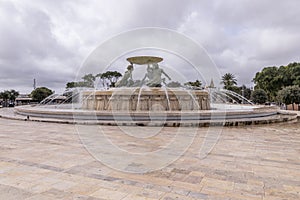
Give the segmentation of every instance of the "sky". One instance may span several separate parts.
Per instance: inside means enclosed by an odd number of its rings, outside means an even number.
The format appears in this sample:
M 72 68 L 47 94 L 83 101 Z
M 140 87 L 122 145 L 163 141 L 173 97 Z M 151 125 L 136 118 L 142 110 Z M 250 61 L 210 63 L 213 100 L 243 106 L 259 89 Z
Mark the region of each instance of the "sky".
M 216 65 L 221 75 L 228 72 L 235 75 L 239 85 L 253 86 L 252 80 L 256 73 L 264 67 L 286 65 L 291 62 L 300 62 L 300 14 L 299 9 L 300 1 L 296 0 L 187 0 L 92 0 L 86 1 L 82 0 L 0 0 L 0 91 L 7 89 L 14 89 L 22 93 L 30 93 L 33 88 L 33 81 L 35 77 L 38 87 L 45 86 L 57 92 L 63 91 L 67 82 L 75 80 L 83 63 L 96 48 L 104 42 L 118 34 L 134 29 L 146 27 L 156 27 L 168 29 L 185 35 L 201 45 Z M 122 67 L 119 66 L 118 70 L 123 73 L 126 66 Z M 191 79 L 193 79 L 193 73 L 190 73 Z

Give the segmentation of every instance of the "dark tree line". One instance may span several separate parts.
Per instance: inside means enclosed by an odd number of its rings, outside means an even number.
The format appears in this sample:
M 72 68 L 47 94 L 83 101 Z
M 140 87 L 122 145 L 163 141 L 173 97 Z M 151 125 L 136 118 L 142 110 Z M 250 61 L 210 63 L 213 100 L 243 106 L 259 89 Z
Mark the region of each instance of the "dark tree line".
M 285 66 L 275 67 L 277 66 L 267 67 L 263 68 L 262 71 L 256 73 L 255 77 L 253 79 L 255 86 L 254 91 L 252 91 L 248 88 L 244 86 L 239 87 L 235 85 L 237 85 L 237 81 L 234 75 L 230 73 L 223 74 L 221 83 L 224 85 L 224 89 L 228 89 L 240 94 L 256 103 L 265 103 L 266 101 L 282 103 L 287 104 L 297 104 L 299 105 L 300 101 L 300 63 L 293 62 Z M 293 110 L 295 106 L 293 105 Z
M 91 74 L 87 74 L 82 77 L 82 81 L 74 82 L 69 82 L 66 84 L 66 88 L 85 87 L 94 88 L 95 86 L 95 84 L 99 84 L 103 86 L 104 87 L 115 87 L 115 84 L 122 75 L 120 72 L 116 71 L 108 71 L 104 73 L 100 73 L 95 75 Z
M 39 87 L 37 88 L 31 92 L 30 96 L 31 96 L 33 101 L 40 102 L 46 98 L 47 97 L 53 94 L 55 92 L 46 87 Z
M 282 66 L 278 67 L 275 66 L 271 67 L 265 67 L 261 72 L 257 72 L 253 80 L 255 84 L 255 89 L 262 89 L 267 93 L 269 101 L 274 101 L 278 100 L 277 97 L 278 92 L 282 89 L 289 86 L 300 86 L 300 63 L 293 62 L 295 63 L 291 63 L 286 66 Z
M 18 96 L 19 96 L 19 92 L 18 91 L 11 89 L 13 90 L 6 90 L 2 92 L 0 92 L 0 99 L 2 99 L 2 102 L 0 102 L 3 107 L 12 106 L 14 106 L 15 101 Z M 39 102 L 54 93 L 54 92 L 49 89 L 45 87 L 39 87 L 32 91 L 29 96 L 31 97 L 34 102 Z
M 6 107 L 10 105 L 8 104 L 12 104 L 14 103 L 16 98 L 19 96 L 19 92 L 15 90 L 11 89 L 13 90 L 6 90 L 2 92 L 0 92 L 0 99 L 2 99 L 3 103 L 2 101 L 2 106 Z
M 295 62 L 284 66 L 277 67 L 275 66 L 263 68 L 259 73 L 258 71 L 253 79 L 255 86 L 254 91 L 244 85 L 240 86 L 237 86 L 237 80 L 234 74 L 227 73 L 222 76 L 221 82 L 225 89 L 233 91 L 256 103 L 264 103 L 267 101 L 278 102 L 288 104 L 300 104 L 300 63 Z M 80 82 L 69 82 L 66 84 L 66 88 L 87 87 L 93 88 L 97 84 L 107 88 L 111 87 L 115 87 L 115 84 L 123 75 L 117 71 L 107 71 L 107 72 L 94 75 L 92 74 L 87 74 L 82 77 Z M 16 90 L 6 90 L 0 93 L 0 99 L 2 99 L 2 105 L 7 106 L 16 99 L 19 94 Z M 53 93 L 50 89 L 43 87 L 33 90 L 30 96 L 32 97 L 34 101 L 40 101 Z M 165 86 L 169 87 L 186 87 L 196 89 L 202 89 L 202 83 L 199 79 L 195 81 L 189 81 L 181 85 L 181 83 L 172 81 Z

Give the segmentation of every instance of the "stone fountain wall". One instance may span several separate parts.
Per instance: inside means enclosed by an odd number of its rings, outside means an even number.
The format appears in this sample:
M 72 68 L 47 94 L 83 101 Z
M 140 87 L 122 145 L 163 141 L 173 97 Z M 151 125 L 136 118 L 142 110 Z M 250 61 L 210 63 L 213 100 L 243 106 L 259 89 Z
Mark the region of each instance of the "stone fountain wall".
M 82 93 L 82 108 L 87 110 L 108 111 L 181 111 L 206 110 L 210 110 L 210 104 L 208 95 L 208 91 L 196 90 L 187 90 L 176 88 L 172 89 L 160 88 L 115 88 L 105 91 L 86 91 Z

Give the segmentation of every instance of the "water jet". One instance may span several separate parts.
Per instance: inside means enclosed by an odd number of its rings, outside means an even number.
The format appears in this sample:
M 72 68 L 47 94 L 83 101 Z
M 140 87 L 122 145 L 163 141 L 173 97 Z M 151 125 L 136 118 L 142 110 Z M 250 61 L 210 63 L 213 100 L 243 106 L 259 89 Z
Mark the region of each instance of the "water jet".
M 55 94 L 45 99 L 39 106 L 23 106 L 15 108 L 15 113 L 21 115 L 28 116 L 32 119 L 36 118 L 44 120 L 51 119 L 48 121 L 58 120 L 70 123 L 85 123 L 96 124 L 121 125 L 182 126 L 243 125 L 278 122 L 297 119 L 294 115 L 286 115 L 280 114 L 279 108 L 272 106 L 262 106 L 254 105 L 248 100 L 235 92 L 222 89 L 210 88 L 199 90 L 189 89 L 181 87 L 175 88 L 168 88 L 165 84 L 165 77 L 171 79 L 158 64 L 164 58 L 152 56 L 134 56 L 126 59 L 130 64 L 121 80 L 116 83 L 117 88 L 111 88 L 107 90 L 96 90 L 90 89 L 74 90 L 69 98 L 60 104 L 53 104 L 51 98 L 55 98 Z M 136 85 L 132 78 L 132 74 L 135 66 L 147 66 L 147 71 L 140 85 Z M 240 104 L 237 102 L 245 102 L 248 104 Z

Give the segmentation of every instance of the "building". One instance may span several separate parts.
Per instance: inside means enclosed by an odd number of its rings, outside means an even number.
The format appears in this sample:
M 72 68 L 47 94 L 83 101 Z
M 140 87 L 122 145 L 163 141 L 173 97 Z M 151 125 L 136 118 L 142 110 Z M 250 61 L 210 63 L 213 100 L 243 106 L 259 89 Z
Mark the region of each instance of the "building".
M 21 94 L 16 98 L 15 103 L 17 106 L 20 105 L 26 105 L 31 104 L 33 103 L 32 99 L 29 94 Z

